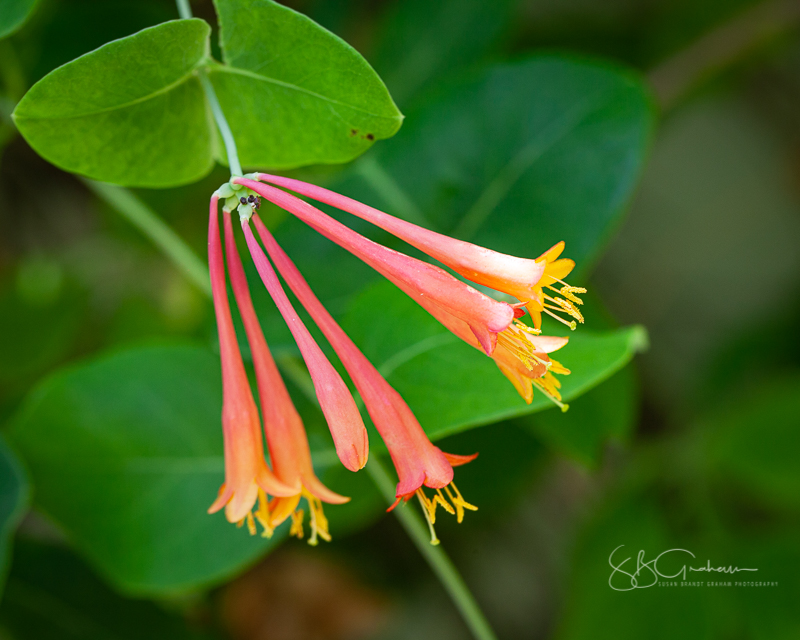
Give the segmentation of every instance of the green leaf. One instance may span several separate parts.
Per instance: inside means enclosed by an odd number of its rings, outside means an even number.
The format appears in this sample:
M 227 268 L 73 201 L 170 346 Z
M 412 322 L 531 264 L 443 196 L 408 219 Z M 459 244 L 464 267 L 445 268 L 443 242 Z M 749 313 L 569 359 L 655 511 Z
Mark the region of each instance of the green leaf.
M 165 187 L 192 182 L 206 174 L 212 167 L 215 140 L 212 136 L 206 102 L 196 72 L 197 66 L 207 60 L 209 27 L 203 20 L 192 19 L 167 22 L 105 45 L 57 69 L 35 84 L 16 107 L 13 116 L 17 126 L 30 145 L 44 158 L 63 169 L 99 180 L 128 186 Z
M 88 567 L 65 548 L 47 545 L 29 540 L 20 540 L 15 548 L 14 563 L 0 611 L 0 624 L 13 638 L 75 640 L 138 640 L 144 638 L 151 640 L 183 640 L 205 638 L 178 616 L 167 612 L 155 603 L 124 598 L 112 591 L 91 572 Z
M 635 425 L 637 392 L 636 376 L 631 365 L 626 367 L 570 404 L 570 410 L 565 413 L 547 411 L 519 419 L 520 423 L 544 440 L 555 449 L 587 466 L 594 467 L 600 462 L 603 443 L 608 439 L 625 440 Z
M 79 550 L 119 588 L 131 593 L 152 594 L 172 593 L 219 581 L 243 568 L 275 545 L 279 535 L 268 541 L 229 524 L 221 513 L 206 514 L 224 478 L 221 423 L 221 385 L 218 358 L 206 349 L 184 345 L 143 347 L 127 350 L 53 375 L 29 396 L 8 435 L 25 458 L 37 488 L 35 505 L 60 525 Z
M 512 0 L 496 0 L 490 3 L 480 0 L 443 0 L 433 3 L 428 0 L 408 0 L 391 5 L 384 19 L 377 43 L 374 65 L 400 105 L 437 82 L 477 62 L 497 47 L 514 17 L 516 5 Z
M 560 240 L 566 240 L 565 256 L 575 259 L 581 268 L 597 254 L 628 202 L 641 171 L 653 126 L 653 109 L 648 92 L 638 77 L 617 67 L 554 56 L 539 56 L 520 63 L 497 65 L 468 82 L 454 85 L 411 113 L 402 132 L 362 162 L 343 188 L 351 195 L 413 221 L 427 220 L 427 225 L 493 249 L 526 257 L 535 257 Z
M 32 13 L 36 5 L 38 0 L 0 0 L 0 38 L 7 37 L 22 27 Z
M 342 163 L 353 159 L 369 148 L 375 140 L 390 137 L 399 129 L 403 119 L 380 78 L 355 49 L 305 16 L 269 0 L 215 0 L 220 26 L 221 45 L 226 66 L 212 66 L 210 76 L 237 143 L 240 161 L 244 167 L 290 168 L 313 163 Z
M 355 300 L 343 323 L 345 329 L 408 403 L 431 438 L 436 439 L 474 427 L 552 407 L 552 403 L 541 393 L 535 392 L 533 404 L 527 405 L 489 357 L 456 338 L 411 299 L 387 282 L 381 282 L 369 288 Z M 599 333 L 578 330 L 570 336 L 570 343 L 554 356 L 573 372 L 569 376 L 561 376 L 563 398 L 568 402 L 602 382 L 629 362 L 635 353 L 646 347 L 646 333 L 640 326 Z
M 11 540 L 15 530 L 28 506 L 30 490 L 25 472 L 14 454 L 7 446 L 4 439 L 0 437 L 0 595 L 2 592 L 8 570 L 11 553 Z
M 797 427 L 800 414 L 800 377 L 795 375 L 775 379 L 752 390 L 744 397 L 705 417 L 700 423 L 705 427 L 706 463 L 716 481 L 724 486 L 753 495 L 772 505 L 797 509 L 800 505 L 800 470 L 797 463 L 800 452 L 800 433 Z

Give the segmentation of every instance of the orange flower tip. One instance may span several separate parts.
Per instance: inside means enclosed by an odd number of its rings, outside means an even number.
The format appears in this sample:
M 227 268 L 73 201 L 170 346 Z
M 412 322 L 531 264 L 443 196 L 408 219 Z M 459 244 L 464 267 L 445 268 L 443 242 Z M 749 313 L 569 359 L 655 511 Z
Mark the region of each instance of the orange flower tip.
M 514 319 L 522 317 L 527 313 L 523 307 L 515 307 L 514 310 Z
M 443 454 L 452 467 L 459 466 L 469 463 L 474 460 L 478 457 L 479 453 L 476 453 L 468 455 L 451 454 L 449 453 L 443 452 Z

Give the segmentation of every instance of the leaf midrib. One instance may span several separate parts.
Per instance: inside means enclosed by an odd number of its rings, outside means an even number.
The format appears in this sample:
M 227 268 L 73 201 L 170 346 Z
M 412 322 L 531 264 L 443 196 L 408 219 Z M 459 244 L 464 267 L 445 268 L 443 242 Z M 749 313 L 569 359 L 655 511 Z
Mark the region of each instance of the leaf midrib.
M 268 77 L 248 70 L 226 65 L 219 65 L 209 69 L 210 72 L 225 73 L 230 73 L 236 75 L 240 75 L 286 88 L 295 91 L 303 93 L 329 103 L 337 105 L 377 118 L 390 121 L 402 121 L 403 115 L 388 116 L 375 113 L 362 108 L 329 97 L 291 83 Z
M 173 82 L 157 90 L 139 98 L 121 104 L 83 113 L 65 116 L 31 116 L 21 115 L 16 113 L 12 114 L 15 121 L 24 120 L 32 121 L 37 120 L 61 120 L 78 119 L 128 108 L 135 105 L 140 104 L 164 94 L 168 93 L 195 76 L 199 65 L 197 65 L 188 72 Z

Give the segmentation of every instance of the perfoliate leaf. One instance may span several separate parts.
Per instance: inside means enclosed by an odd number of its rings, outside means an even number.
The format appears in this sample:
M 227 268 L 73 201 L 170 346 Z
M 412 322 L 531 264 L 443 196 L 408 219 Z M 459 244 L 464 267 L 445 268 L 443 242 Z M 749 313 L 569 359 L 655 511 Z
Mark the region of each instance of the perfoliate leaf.
M 35 84 L 16 107 L 13 117 L 18 128 L 30 145 L 47 160 L 68 171 L 79 173 L 95 179 L 128 186 L 167 187 L 191 182 L 205 175 L 212 168 L 214 144 L 207 105 L 195 70 L 208 56 L 209 26 L 201 19 L 171 21 L 112 42 L 57 69 Z
M 289 168 L 314 163 L 342 163 L 357 157 L 377 140 L 395 135 L 403 119 L 382 81 L 361 55 L 348 44 L 303 15 L 270 0 L 215 0 L 220 23 L 220 39 L 226 65 L 212 67 L 210 76 L 237 141 L 240 162 L 247 167 Z
M 224 579 L 265 553 L 284 533 L 285 526 L 269 541 L 229 524 L 221 513 L 206 514 L 224 478 L 221 420 L 221 383 L 218 358 L 206 349 L 192 346 L 156 346 L 128 350 L 55 374 L 44 382 L 28 399 L 8 434 L 27 462 L 36 485 L 36 506 L 61 526 L 79 550 L 122 591 L 144 594 L 161 594 L 185 590 Z

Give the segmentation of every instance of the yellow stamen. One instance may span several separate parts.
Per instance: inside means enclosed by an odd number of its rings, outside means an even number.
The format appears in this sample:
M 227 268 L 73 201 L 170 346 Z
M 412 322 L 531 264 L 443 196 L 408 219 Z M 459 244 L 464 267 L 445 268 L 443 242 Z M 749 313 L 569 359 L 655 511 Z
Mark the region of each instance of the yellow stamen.
M 440 544 L 440 542 L 436 535 L 435 531 L 428 506 L 430 501 L 425 497 L 421 489 L 417 489 L 416 494 L 422 507 L 422 510 L 428 525 L 431 538 L 431 545 L 436 546 Z
M 455 507 L 457 514 L 457 522 L 461 523 L 463 520 L 465 508 L 472 511 L 477 511 L 478 507 L 466 502 L 454 483 L 450 483 L 450 485 L 445 487 L 445 490 L 448 496 Z M 452 487 L 452 493 L 450 488 L 450 487 Z
M 245 519 L 246 521 L 248 531 L 251 536 L 256 536 L 257 530 L 254 518 L 252 512 L 248 512 L 248 513 Z
M 544 376 L 532 380 L 533 384 L 541 391 L 564 412 L 568 411 L 569 406 L 561 401 L 561 395 L 559 391 L 561 384 L 560 382 L 552 373 L 548 372 Z
M 303 488 L 302 494 L 307 500 L 309 507 L 311 534 L 308 541 L 308 545 L 317 546 L 319 537 L 328 542 L 332 541 L 328 529 L 328 522 L 323 511 L 322 502 Z
M 549 367 L 549 362 L 538 357 L 535 353 L 535 347 L 528 339 L 527 335 L 538 335 L 542 332 L 518 320 L 515 320 L 511 325 L 498 334 L 498 342 L 520 360 L 529 371 L 533 370 L 537 364 L 547 367 Z
M 568 327 L 573 331 L 576 329 L 577 325 L 575 321 L 569 321 L 569 322 L 562 318 L 556 315 L 549 310 L 545 304 L 543 311 L 555 319 Z
M 441 489 L 436 489 L 436 495 L 431 499 L 428 498 L 421 487 L 415 492 L 419 500 L 431 534 L 431 545 L 438 545 L 439 541 L 434 530 L 434 526 L 436 519 L 436 511 L 437 505 L 441 505 L 443 509 L 452 515 L 456 515 L 458 524 L 463 521 L 465 510 L 478 511 L 477 507 L 465 501 L 465 500 L 453 482 L 443 488 L 448 497 L 443 496 Z
M 543 305 L 553 310 L 566 313 L 577 320 L 581 323 L 584 323 L 584 318 L 578 309 L 570 302 L 562 298 L 554 298 L 543 293 L 543 297 L 547 300 L 556 304 L 558 306 L 547 305 Z
M 273 534 L 274 528 L 269 524 L 270 520 L 270 516 L 268 499 L 264 491 L 260 487 L 258 490 L 258 499 L 259 503 L 255 513 L 256 520 L 260 523 L 263 528 L 262 537 L 271 538 Z
M 291 521 L 290 536 L 294 536 L 301 540 L 304 537 L 303 522 L 304 511 L 301 509 L 296 509 L 291 515 Z

